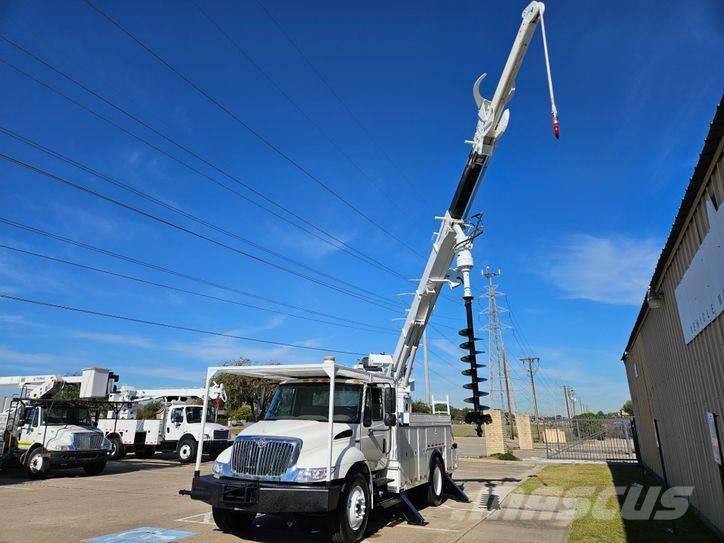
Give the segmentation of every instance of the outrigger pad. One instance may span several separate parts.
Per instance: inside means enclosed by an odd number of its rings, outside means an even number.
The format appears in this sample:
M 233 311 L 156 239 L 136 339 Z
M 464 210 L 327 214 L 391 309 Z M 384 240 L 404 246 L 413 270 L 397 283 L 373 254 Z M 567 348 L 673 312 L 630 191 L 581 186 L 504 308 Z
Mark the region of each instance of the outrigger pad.
M 408 523 L 416 525 L 423 525 L 427 524 L 424 518 L 411 501 L 405 490 L 400 490 L 399 496 L 403 505 L 403 514 Z
M 443 490 L 447 496 L 454 500 L 466 503 L 470 503 L 470 499 L 464 492 L 462 484 L 458 484 L 452 479 L 448 473 L 444 473 L 443 482 Z

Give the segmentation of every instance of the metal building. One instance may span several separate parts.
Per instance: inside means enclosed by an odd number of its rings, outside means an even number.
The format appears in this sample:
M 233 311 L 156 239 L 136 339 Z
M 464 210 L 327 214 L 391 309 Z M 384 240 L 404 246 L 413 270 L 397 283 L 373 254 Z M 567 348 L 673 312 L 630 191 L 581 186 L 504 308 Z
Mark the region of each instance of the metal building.
M 722 468 L 724 428 L 724 229 L 724 106 L 722 100 L 719 104 L 699 159 L 650 283 L 649 291 L 639 313 L 623 356 L 633 405 L 642 462 L 671 486 L 694 486 L 690 504 L 694 511 L 715 530 L 724 535 L 724 472 Z

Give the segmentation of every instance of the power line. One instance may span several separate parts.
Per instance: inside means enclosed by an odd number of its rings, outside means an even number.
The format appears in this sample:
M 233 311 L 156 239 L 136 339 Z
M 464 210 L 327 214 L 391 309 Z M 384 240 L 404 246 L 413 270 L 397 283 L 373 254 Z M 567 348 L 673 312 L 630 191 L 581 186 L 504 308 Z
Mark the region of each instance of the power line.
M 293 166 L 303 174 L 361 217 L 414 254 L 420 257 L 425 258 L 419 252 L 341 195 L 319 177 L 284 152 L 281 148 L 259 132 L 218 100 L 212 96 L 176 67 L 162 57 L 113 18 L 89 0 L 84 0 L 86 4 L 135 42 L 158 61 L 184 81 L 191 87 L 251 134 L 273 152 Z
M 265 344 L 301 349 L 325 352 L 330 352 L 360 356 L 364 356 L 363 353 L 318 347 L 305 346 L 288 343 L 218 332 L 162 322 L 143 319 L 122 315 L 108 313 L 65 305 L 36 300 L 0 293 L 0 298 L 57 309 L 126 321 L 136 323 L 191 332 L 208 335 L 223 337 Z
M 362 130 L 377 149 L 384 157 L 397 171 L 400 175 L 402 179 L 406 181 L 414 193 L 422 197 L 418 187 L 409 179 L 403 168 L 399 167 L 379 143 L 369 130 L 354 113 L 338 93 L 319 69 L 312 63 L 310 59 L 296 42 L 264 5 L 261 1 L 257 0 L 257 4 L 265 13 L 279 31 L 292 46 L 317 77 L 335 98 L 347 113 Z
M 159 199 L 130 185 L 59 153 L 0 125 L 0 132 L 5 134 L 12 138 L 86 172 L 111 184 L 175 213 L 220 233 L 224 234 L 256 249 L 329 279 L 333 280 L 374 297 L 387 301 L 377 293 L 353 284 L 300 262 L 248 239 Z
M 72 239 L 11 220 L 0 216 L 0 223 L 41 236 L 113 258 L 170 275 L 218 289 L 292 309 L 302 311 L 306 313 L 318 315 L 353 324 L 364 326 L 373 326 L 366 323 L 331 314 L 302 307 L 238 289 L 233 287 L 148 262 Z
M 296 271 L 258 256 L 205 235 L 127 204 L 74 182 L 51 173 L 28 163 L 23 162 L 11 156 L 0 153 L 0 158 L 65 185 L 130 211 L 176 230 L 190 235 L 255 261 L 335 291 L 390 311 L 399 311 L 394 307 L 378 302 L 368 296 L 359 294 Z
M 354 167 L 381 195 L 401 213 L 411 218 L 409 214 L 405 208 L 401 206 L 365 171 L 360 166 L 298 103 L 250 54 L 213 18 L 194 0 L 188 0 L 230 44 L 296 109 L 322 136 L 330 145 Z
M 56 263 L 60 263 L 95 272 L 169 290 L 248 308 L 314 322 L 369 332 L 379 333 L 384 332 L 392 332 L 394 331 L 370 325 L 365 328 L 340 322 L 318 319 L 290 313 L 245 303 L 218 296 L 198 292 L 125 274 L 56 257 L 0 243 L 0 248 L 46 260 Z
M 131 113 L 52 65 L 31 51 L 3 35 L 0 36 L 3 40 L 103 102 L 152 132 L 205 164 L 274 207 L 303 223 L 306 227 L 292 221 L 288 217 L 265 206 L 212 177 L 140 136 L 128 130 L 122 126 L 50 85 L 42 81 L 15 65 L 1 58 L 0 62 L 31 81 L 70 102 L 74 105 L 179 164 L 201 177 L 236 196 L 331 246 L 344 252 L 364 262 L 405 280 L 405 276 L 394 270 L 375 258 L 366 254 L 300 215 L 282 205 L 226 170 L 213 163 L 186 146 L 178 142 Z

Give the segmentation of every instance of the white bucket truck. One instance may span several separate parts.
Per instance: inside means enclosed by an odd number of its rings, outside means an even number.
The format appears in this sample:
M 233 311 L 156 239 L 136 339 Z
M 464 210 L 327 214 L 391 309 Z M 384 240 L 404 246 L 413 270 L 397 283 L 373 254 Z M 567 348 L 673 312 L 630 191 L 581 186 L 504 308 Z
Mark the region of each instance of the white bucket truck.
M 481 425 L 490 420 L 479 400 L 487 394 L 479 389 L 478 368 L 475 345 L 470 274 L 473 265 L 472 242 L 482 232 L 469 215 L 470 206 L 498 142 L 508 125 L 509 113 L 505 106 L 513 93 L 516 74 L 538 23 L 542 23 L 543 3 L 533 1 L 524 11 L 520 28 L 492 100 L 482 99 L 476 82 L 473 93 L 478 110 L 478 121 L 469 156 L 454 196 L 443 218 L 393 355 L 370 355 L 355 367 L 339 365 L 330 357 L 320 364 L 208 368 L 207 387 L 219 371 L 259 377 L 279 383 L 262 420 L 244 429 L 232 446 L 218 456 L 209 475 L 200 475 L 201 451 L 199 447 L 191 490 L 179 491 L 211 505 L 216 526 L 227 532 L 240 532 L 249 528 L 257 513 L 318 514 L 329 519 L 332 541 L 348 543 L 362 540 L 372 508 L 402 504 L 409 522 L 425 522 L 406 495 L 408 490 L 427 484 L 427 500 L 436 506 L 448 495 L 467 501 L 464 492 L 449 478 L 457 463 L 449 415 L 418 415 L 411 413 L 410 380 L 415 354 L 437 299 L 444 285 L 463 286 L 467 325 L 459 334 L 466 339 L 460 346 L 467 354 L 461 358 L 467 367 L 462 373 L 471 380 L 463 387 L 472 393 L 465 401 L 473 405 L 466 421 L 475 425 L 478 436 L 482 433 Z M 558 138 L 558 122 L 550 83 L 554 133 Z M 208 404 L 207 395 L 202 414 L 202 430 Z
M 52 467 L 81 467 L 89 474 L 99 474 L 105 469 L 111 444 L 96 426 L 91 414 L 93 407 L 107 398 L 110 386 L 115 377 L 109 370 L 100 368 L 89 368 L 82 371 L 82 375 L 65 377 L 54 375 L 0 377 L 0 386 L 16 385 L 21 389 L 20 394 L 5 399 L 0 419 L 0 466 L 23 465 L 31 477 L 43 478 Z M 53 395 L 67 384 L 80 384 L 80 399 L 74 400 L 52 399 Z
M 202 432 L 202 406 L 191 401 L 204 398 L 207 393 L 206 388 L 174 388 L 142 389 L 126 386 L 122 386 L 119 392 L 112 393 L 109 397 L 109 402 L 121 408 L 108 411 L 107 417 L 98 421 L 98 428 L 102 430 L 111 443 L 110 458 L 115 460 L 122 459 L 127 452 L 133 452 L 137 458 L 148 458 L 158 451 L 173 451 L 180 463 L 190 463 L 195 459 L 199 441 L 203 438 L 205 451 L 213 459 L 231 444 L 230 431 L 225 426 L 215 423 L 216 413 L 214 408 L 208 408 L 205 417 L 205 426 Z M 138 408 L 147 401 L 161 401 L 161 408 L 157 418 L 145 419 L 138 419 Z M 227 400 L 223 384 L 212 384 L 207 391 L 210 399 L 220 404 Z

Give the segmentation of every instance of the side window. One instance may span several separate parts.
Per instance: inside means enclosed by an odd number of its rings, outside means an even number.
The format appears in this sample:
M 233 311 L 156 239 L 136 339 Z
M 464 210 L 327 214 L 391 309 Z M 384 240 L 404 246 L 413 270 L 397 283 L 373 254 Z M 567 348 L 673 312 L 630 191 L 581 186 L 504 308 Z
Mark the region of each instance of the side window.
M 371 399 L 371 413 L 373 421 L 382 421 L 384 417 L 383 416 L 383 399 L 382 388 L 378 387 L 374 387 L 369 390 Z
M 174 408 L 171 412 L 171 422 L 182 421 L 183 421 L 183 408 Z
M 31 426 L 34 427 L 38 427 L 39 425 L 39 416 L 40 408 L 35 407 L 33 410 L 31 421 Z

